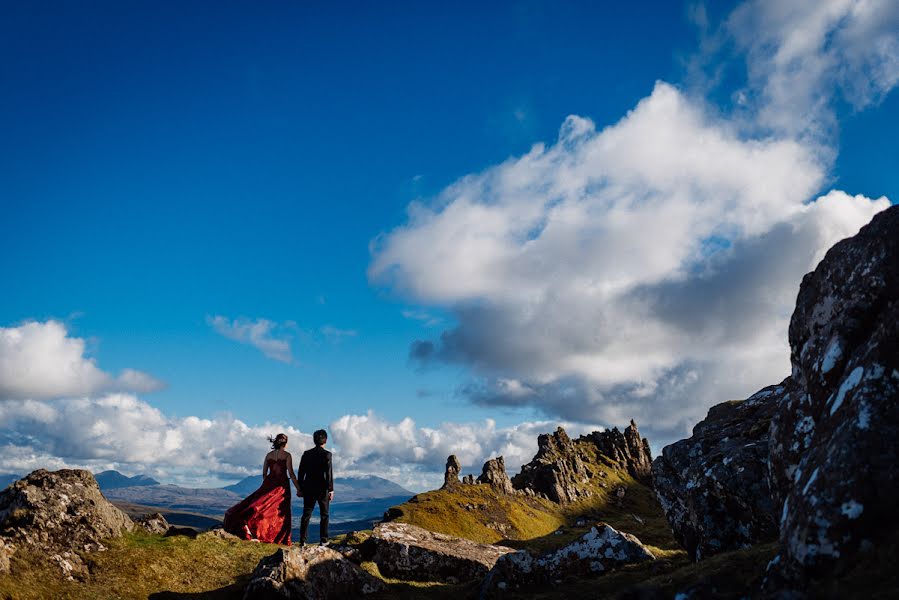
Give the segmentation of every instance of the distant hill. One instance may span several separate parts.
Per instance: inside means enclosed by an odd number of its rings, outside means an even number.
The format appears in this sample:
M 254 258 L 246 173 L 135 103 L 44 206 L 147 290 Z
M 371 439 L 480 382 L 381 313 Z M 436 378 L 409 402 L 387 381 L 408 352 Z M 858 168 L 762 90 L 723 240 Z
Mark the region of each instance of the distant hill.
M 221 525 L 221 520 L 210 516 L 189 512 L 172 510 L 161 507 L 156 507 L 117 501 L 112 503 L 132 518 L 138 518 L 151 513 L 158 512 L 163 515 L 169 524 L 181 527 L 189 527 L 201 530 L 204 530 Z
M 109 470 L 95 474 L 95 478 L 102 491 L 127 487 L 148 486 L 159 485 L 159 482 L 145 475 L 138 475 L 129 477 L 115 470 Z
M 22 477 L 20 475 L 14 474 L 5 473 L 0 475 L 0 490 L 4 489 L 12 483 L 16 481 Z
M 167 508 L 173 510 L 199 513 L 204 515 L 219 517 L 229 508 L 241 500 L 243 496 L 230 491 L 219 488 L 185 488 L 174 485 L 147 485 L 143 486 L 132 486 L 102 490 L 105 496 L 115 503 L 128 503 Z
M 377 476 L 369 475 L 370 476 L 335 478 L 335 502 L 362 502 L 377 499 L 404 497 L 409 499 L 414 493 L 391 481 Z M 235 484 L 223 487 L 222 489 L 236 493 L 242 496 L 248 495 L 260 487 L 262 480 L 261 475 L 254 475 L 245 478 Z

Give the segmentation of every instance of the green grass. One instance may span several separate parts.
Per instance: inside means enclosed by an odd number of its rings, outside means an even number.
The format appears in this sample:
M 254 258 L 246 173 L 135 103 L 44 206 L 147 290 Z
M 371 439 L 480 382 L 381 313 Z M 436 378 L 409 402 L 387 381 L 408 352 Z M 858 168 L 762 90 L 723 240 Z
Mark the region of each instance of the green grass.
M 92 574 L 86 582 L 63 581 L 58 568 L 47 563 L 45 557 L 18 552 L 13 556 L 11 573 L 0 577 L 0 597 L 26 600 L 50 598 L 69 599 L 95 598 L 99 600 L 108 599 L 147 598 L 154 594 L 159 598 L 189 597 L 202 592 L 216 594 L 204 597 L 241 598 L 246 580 L 261 558 L 273 553 L 277 547 L 272 545 L 204 538 L 194 540 L 184 536 L 162 537 L 139 532 L 135 532 L 107 542 L 108 551 L 85 555 Z

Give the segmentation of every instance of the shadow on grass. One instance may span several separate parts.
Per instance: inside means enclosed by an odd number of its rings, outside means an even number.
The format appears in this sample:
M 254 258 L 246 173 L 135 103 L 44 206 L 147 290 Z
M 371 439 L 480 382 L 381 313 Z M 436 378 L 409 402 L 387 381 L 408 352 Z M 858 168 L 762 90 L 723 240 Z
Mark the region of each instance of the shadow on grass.
M 200 592 L 179 592 L 165 591 L 153 593 L 148 596 L 148 600 L 177 600 L 198 599 L 221 600 L 240 600 L 243 598 L 247 580 L 243 580 L 218 589 Z

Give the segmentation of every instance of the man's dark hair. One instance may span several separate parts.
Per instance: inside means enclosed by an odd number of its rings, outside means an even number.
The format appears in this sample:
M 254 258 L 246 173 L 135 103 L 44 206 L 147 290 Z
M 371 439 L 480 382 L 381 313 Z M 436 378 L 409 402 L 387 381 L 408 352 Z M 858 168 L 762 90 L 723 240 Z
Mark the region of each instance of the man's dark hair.
M 322 429 L 313 432 L 313 441 L 316 446 L 321 446 L 327 441 L 328 437 L 326 431 Z

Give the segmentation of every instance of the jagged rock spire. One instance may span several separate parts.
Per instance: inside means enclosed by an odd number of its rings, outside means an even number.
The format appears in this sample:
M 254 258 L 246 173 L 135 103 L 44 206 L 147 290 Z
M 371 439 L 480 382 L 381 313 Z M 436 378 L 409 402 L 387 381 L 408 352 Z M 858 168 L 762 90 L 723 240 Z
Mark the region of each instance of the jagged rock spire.
M 501 456 L 488 460 L 483 466 L 482 473 L 477 480 L 478 483 L 489 484 L 499 491 L 508 494 L 514 493 L 513 485 L 506 472 L 503 457 Z
M 450 455 L 447 460 L 445 469 L 443 489 L 460 483 L 459 478 L 459 474 L 461 470 L 461 465 L 456 455 Z

